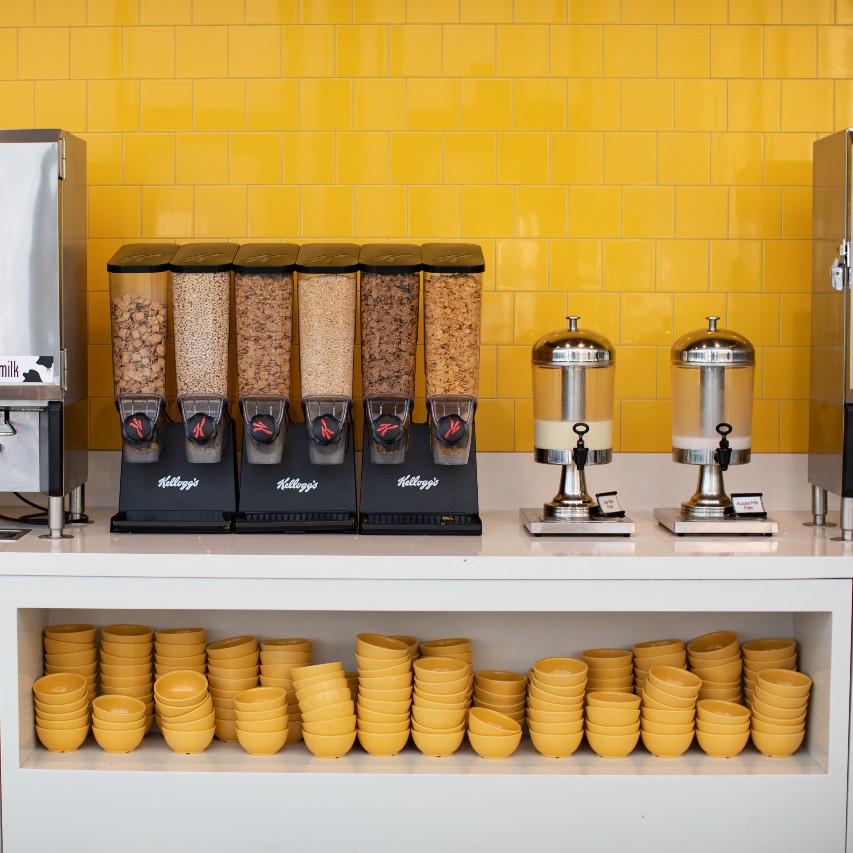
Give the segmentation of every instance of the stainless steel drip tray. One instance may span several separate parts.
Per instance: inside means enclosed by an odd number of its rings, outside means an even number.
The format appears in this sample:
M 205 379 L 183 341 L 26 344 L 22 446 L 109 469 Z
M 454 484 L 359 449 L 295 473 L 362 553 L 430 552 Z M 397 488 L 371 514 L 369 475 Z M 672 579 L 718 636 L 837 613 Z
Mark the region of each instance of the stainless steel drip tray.
M 686 518 L 680 508 L 672 507 L 668 508 L 654 508 L 655 519 L 663 526 L 677 535 L 759 535 L 770 536 L 778 533 L 778 522 L 770 518 L 729 516 L 722 518 Z
M 523 508 L 518 511 L 525 527 L 532 535 L 577 536 L 597 537 L 608 536 L 629 536 L 635 533 L 635 522 L 627 517 L 618 518 L 614 517 L 606 517 L 586 519 L 567 519 L 563 520 L 544 517 L 542 508 Z
M 0 543 L 8 541 L 15 541 L 21 539 L 27 534 L 31 532 L 31 528 L 0 528 Z

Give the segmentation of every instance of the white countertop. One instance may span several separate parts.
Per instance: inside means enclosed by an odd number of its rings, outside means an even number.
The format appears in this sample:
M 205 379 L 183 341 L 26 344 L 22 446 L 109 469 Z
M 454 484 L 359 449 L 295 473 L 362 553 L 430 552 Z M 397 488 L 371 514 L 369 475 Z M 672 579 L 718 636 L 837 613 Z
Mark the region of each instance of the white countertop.
M 630 512 L 638 530 L 631 538 L 530 537 L 515 511 L 483 511 L 483 537 L 447 536 L 394 536 L 243 534 L 238 535 L 110 534 L 109 528 L 110 509 L 90 509 L 94 524 L 68 528 L 74 539 L 50 541 L 37 538 L 45 530 L 37 528 L 18 541 L 0 541 L 0 576 L 131 577 L 164 578 L 446 580 L 776 579 L 853 578 L 853 544 L 832 541 L 839 528 L 814 529 L 801 525 L 811 517 L 806 512 L 771 512 L 781 527 L 778 536 L 674 536 L 655 522 L 650 511 Z M 20 514 L 20 508 L 6 509 L 4 515 Z

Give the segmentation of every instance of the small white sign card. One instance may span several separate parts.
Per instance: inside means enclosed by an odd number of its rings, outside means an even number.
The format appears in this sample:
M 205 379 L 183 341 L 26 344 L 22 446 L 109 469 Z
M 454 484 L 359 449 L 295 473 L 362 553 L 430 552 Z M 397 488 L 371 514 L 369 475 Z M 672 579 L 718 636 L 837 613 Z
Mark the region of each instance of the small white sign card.
M 763 502 L 763 493 L 732 493 L 730 496 L 732 500 L 732 514 L 739 517 L 766 517 L 767 514 Z
M 50 384 L 54 383 L 54 356 L 0 356 L 0 384 L 46 383 Z
M 598 515 L 608 517 L 624 517 L 625 513 L 619 504 L 617 491 L 610 491 L 612 492 L 596 493 L 596 501 L 598 505 Z

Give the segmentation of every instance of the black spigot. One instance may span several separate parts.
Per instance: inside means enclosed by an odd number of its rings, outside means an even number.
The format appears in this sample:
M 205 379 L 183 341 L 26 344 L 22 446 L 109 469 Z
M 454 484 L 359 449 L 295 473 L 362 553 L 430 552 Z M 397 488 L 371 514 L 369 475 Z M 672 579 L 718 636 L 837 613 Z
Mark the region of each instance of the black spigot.
M 721 437 L 718 448 L 715 452 L 714 457 L 715 461 L 719 464 L 721 471 L 726 471 L 731 460 L 732 450 L 729 444 L 727 437 L 733 430 L 733 426 L 725 422 L 721 422 L 716 427 L 716 431 Z
M 589 451 L 585 446 L 584 440 L 583 436 L 589 431 L 589 425 L 584 422 L 574 423 L 573 430 L 578 437 L 576 446 L 572 451 L 572 458 L 579 471 L 583 471 L 586 463 Z

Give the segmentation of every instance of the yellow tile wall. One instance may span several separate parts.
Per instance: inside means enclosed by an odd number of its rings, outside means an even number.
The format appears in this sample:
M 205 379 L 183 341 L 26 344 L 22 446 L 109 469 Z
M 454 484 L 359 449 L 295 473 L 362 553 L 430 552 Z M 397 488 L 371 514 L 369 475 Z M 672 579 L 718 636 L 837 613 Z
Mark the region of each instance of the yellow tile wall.
M 530 451 L 532 438 L 529 346 L 540 335 L 560 326 L 567 311 L 611 338 L 618 351 L 616 447 L 625 451 L 666 451 L 670 408 L 669 347 L 711 312 L 752 339 L 758 350 L 754 439 L 756 451 L 803 452 L 809 333 L 811 154 L 815 138 L 853 123 L 853 22 L 845 0 L 301 0 L 17 0 L 0 4 L 0 102 L 6 127 L 61 126 L 88 140 L 91 448 L 117 448 L 118 425 L 111 411 L 106 259 L 126 240 L 467 240 L 481 243 L 489 265 L 484 280 L 480 425 L 481 450 Z

